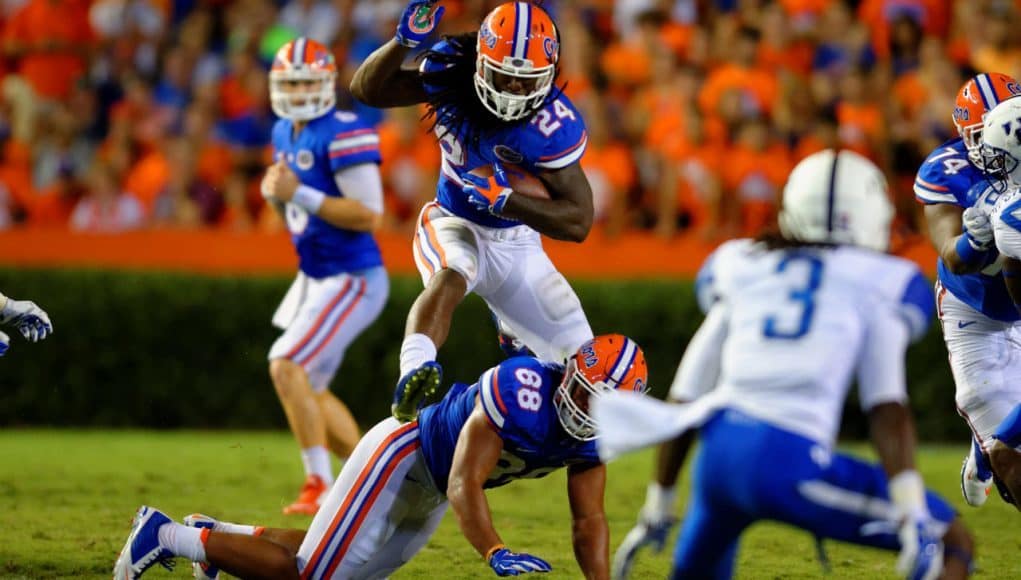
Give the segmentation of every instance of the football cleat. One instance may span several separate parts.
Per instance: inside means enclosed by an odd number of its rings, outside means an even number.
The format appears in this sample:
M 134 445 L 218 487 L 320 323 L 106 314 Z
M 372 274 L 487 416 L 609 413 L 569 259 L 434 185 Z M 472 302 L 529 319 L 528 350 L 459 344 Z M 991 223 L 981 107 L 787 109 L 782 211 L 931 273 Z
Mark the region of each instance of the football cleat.
M 419 410 L 438 392 L 442 376 L 442 369 L 438 362 L 429 361 L 410 371 L 401 378 L 396 387 L 392 409 L 392 416 L 403 423 L 412 421 L 417 418 Z
M 979 464 L 978 456 L 981 452 L 977 442 L 973 440 L 971 448 L 962 465 L 961 472 L 961 488 L 962 494 L 967 504 L 973 507 L 979 507 L 985 503 L 987 499 L 993 484 L 993 478 L 991 473 L 982 473 Z M 983 479 L 981 475 L 987 475 Z
M 158 563 L 169 570 L 173 570 L 173 561 L 174 555 L 165 547 L 160 544 L 158 531 L 161 526 L 171 523 L 171 519 L 161 512 L 148 506 L 141 506 L 134 517 L 130 534 L 116 562 L 113 574 L 114 580 L 133 580 L 139 577 L 153 565 Z
M 296 514 L 315 515 L 320 507 L 320 502 L 328 487 L 319 475 L 308 475 L 302 487 L 298 497 L 293 503 L 283 508 L 283 513 L 286 515 Z
M 219 569 L 213 565 L 207 563 L 197 562 L 192 562 L 193 577 L 199 580 L 216 580 L 218 577 Z M 214 529 L 216 522 L 214 518 L 198 513 L 194 513 L 184 517 L 183 524 L 190 527 Z

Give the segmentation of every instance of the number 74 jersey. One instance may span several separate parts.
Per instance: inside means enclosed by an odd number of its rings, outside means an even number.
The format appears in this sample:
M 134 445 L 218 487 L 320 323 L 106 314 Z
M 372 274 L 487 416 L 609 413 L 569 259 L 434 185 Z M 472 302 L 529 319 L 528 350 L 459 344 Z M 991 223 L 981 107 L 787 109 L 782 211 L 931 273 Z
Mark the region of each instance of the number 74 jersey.
M 503 450 L 498 464 L 485 483 L 484 488 L 498 487 L 517 479 L 543 477 L 559 468 L 576 463 L 599 463 L 595 441 L 580 441 L 568 435 L 560 425 L 553 399 L 564 373 L 563 365 L 543 362 L 531 357 L 514 357 L 483 373 L 478 382 L 472 385 L 456 383 L 441 402 L 422 410 L 419 421 L 423 453 L 438 489 L 445 491 L 458 438 L 463 427 L 476 406 L 480 406 L 490 424 L 503 441 Z
M 920 338 L 929 326 L 935 303 L 932 286 L 913 263 L 903 259 L 851 246 L 768 249 L 763 243 L 745 239 L 724 243 L 705 263 L 695 283 L 701 306 L 710 311 L 703 328 L 718 322 L 719 333 L 713 352 L 720 352 L 717 392 L 730 406 L 818 441 L 833 441 L 838 431 L 842 407 L 853 376 L 858 378 L 859 397 L 863 406 L 906 399 L 903 353 L 909 339 Z

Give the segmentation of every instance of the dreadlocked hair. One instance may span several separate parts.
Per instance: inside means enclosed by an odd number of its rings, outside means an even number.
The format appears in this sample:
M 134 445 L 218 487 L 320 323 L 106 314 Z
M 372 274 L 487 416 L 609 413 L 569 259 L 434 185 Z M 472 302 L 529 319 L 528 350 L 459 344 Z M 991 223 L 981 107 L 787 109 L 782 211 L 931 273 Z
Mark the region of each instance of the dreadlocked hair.
M 427 110 L 423 119 L 432 121 L 430 132 L 442 127 L 441 137 L 448 132 L 462 136 L 468 147 L 476 148 L 483 137 L 498 130 L 529 122 L 531 117 L 516 121 L 503 121 L 488 111 L 477 96 L 474 83 L 477 57 L 477 31 L 456 35 L 446 35 L 442 38 L 454 49 L 453 54 L 430 49 L 418 56 L 419 61 L 427 60 L 434 65 L 439 65 L 434 70 L 420 74 L 422 83 L 432 88 L 426 102 Z M 553 80 L 554 88 L 544 102 L 548 102 L 561 95 L 563 87 L 555 84 L 560 72 L 558 67 Z

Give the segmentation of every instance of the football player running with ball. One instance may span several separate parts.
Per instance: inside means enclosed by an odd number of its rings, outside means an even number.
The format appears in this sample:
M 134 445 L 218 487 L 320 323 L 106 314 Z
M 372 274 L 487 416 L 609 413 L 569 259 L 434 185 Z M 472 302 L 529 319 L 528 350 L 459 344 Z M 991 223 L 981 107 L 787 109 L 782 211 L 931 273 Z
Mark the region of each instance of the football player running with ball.
M 356 72 L 350 85 L 353 96 L 374 107 L 396 107 L 427 103 L 442 154 L 441 171 L 436 200 L 423 207 L 413 245 L 415 260 L 426 286 L 409 311 L 400 357 L 400 377 L 394 397 L 394 416 L 405 422 L 414 418 L 420 405 L 437 390 L 441 373 L 435 352 L 446 340 L 454 310 L 470 291 L 485 299 L 501 327 L 508 330 L 541 359 L 562 361 L 593 335 L 577 296 L 543 251 L 539 234 L 580 243 L 587 237 L 593 220 L 592 190 L 579 164 L 588 140 L 581 115 L 556 86 L 560 45 L 556 26 L 547 13 L 531 2 L 508 2 L 497 7 L 485 18 L 478 32 L 446 38 L 425 51 L 417 68 L 403 68 L 408 53 L 422 45 L 440 21 L 444 8 L 434 1 L 414 0 L 407 5 L 395 38 L 369 56 Z M 504 164 L 512 164 L 543 181 L 549 199 L 518 193 L 508 185 Z M 471 174 L 482 166 L 493 166 L 490 178 Z
M 872 162 L 854 152 L 827 150 L 805 158 L 792 172 L 784 191 L 779 221 L 782 234 L 726 242 L 708 259 L 700 275 L 701 303 L 708 306 L 706 317 L 684 355 L 678 376 L 682 384 L 674 388 L 685 393 L 709 392 L 688 405 L 675 405 L 614 392 L 595 401 L 594 414 L 599 429 L 601 457 L 668 439 L 698 427 L 701 446 L 696 459 L 692 495 L 676 547 L 671 578 L 731 578 L 741 534 L 756 521 L 773 520 L 807 530 L 813 535 L 900 552 L 897 569 L 911 579 L 964 578 L 969 574 L 973 549 L 970 535 L 948 502 L 926 489 L 914 463 L 915 432 L 907 401 L 904 358 L 908 343 L 924 335 L 935 305 L 930 284 L 913 263 L 886 254 L 893 211 L 883 174 Z M 869 418 L 878 465 L 833 450 L 852 376 L 857 378 L 859 400 Z
M 189 516 L 188 525 L 174 523 L 159 510 L 142 506 L 114 570 L 114 580 L 134 580 L 157 562 L 165 565 L 178 556 L 209 564 L 242 578 L 305 579 L 354 579 L 383 578 L 395 572 L 427 543 L 450 504 L 466 538 L 498 577 L 551 571 L 550 564 L 538 556 L 510 550 L 495 529 L 484 489 L 502 486 L 517 479 L 543 477 L 566 466 L 574 554 L 585 579 L 609 578 L 608 527 L 603 507 L 606 469 L 599 461 L 595 442 L 597 426 L 588 411 L 593 400 L 615 391 L 647 392 L 645 355 L 635 342 L 621 335 L 601 335 L 583 344 L 564 366 L 527 357 L 514 357 L 485 372 L 474 385 L 455 384 L 439 403 L 424 408 L 415 422 L 403 423 L 392 417 L 382 420 L 362 438 L 307 532 L 230 524 L 199 515 Z
M 328 389 L 349 345 L 379 316 L 389 292 L 389 282 L 372 232 L 382 223 L 383 197 L 379 168 L 379 138 L 373 129 L 353 114 L 334 108 L 336 67 L 333 56 L 325 46 L 306 38 L 298 38 L 280 47 L 269 73 L 271 104 L 279 119 L 273 128 L 272 139 L 275 163 L 267 170 L 261 189 L 268 202 L 284 216 L 299 258 L 299 273 L 273 317 L 273 323 L 284 331 L 269 350 L 270 375 L 300 448 L 307 478 L 297 499 L 283 509 L 286 514 L 315 514 L 321 497 L 334 481 L 328 448 L 340 458 L 348 457 L 360 437 L 358 427 L 347 407 Z

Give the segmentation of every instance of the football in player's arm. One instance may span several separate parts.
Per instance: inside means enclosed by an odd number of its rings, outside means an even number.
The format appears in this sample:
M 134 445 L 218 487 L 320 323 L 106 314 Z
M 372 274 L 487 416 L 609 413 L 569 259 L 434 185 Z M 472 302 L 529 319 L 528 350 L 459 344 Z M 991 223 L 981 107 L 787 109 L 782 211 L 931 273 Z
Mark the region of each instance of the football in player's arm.
M 16 300 L 0 293 L 0 325 L 13 327 L 28 341 L 35 342 L 45 339 L 54 329 L 47 313 L 31 301 L 23 300 Z M 10 337 L 0 330 L 0 356 L 4 355 L 10 347 Z
M 179 525 L 157 510 L 144 506 L 137 512 L 131 532 L 115 566 L 115 580 L 135 579 L 152 566 L 181 556 L 194 561 L 197 578 L 212 578 L 211 567 L 247 578 L 380 578 L 395 572 L 426 544 L 444 516 L 449 503 L 467 540 L 498 577 L 550 571 L 552 566 L 539 556 L 511 550 L 495 529 L 484 490 L 525 478 L 539 478 L 566 466 L 574 554 L 585 579 L 609 579 L 608 528 L 603 506 L 606 472 L 596 449 L 596 424 L 589 412 L 592 400 L 616 391 L 647 393 L 647 370 L 644 354 L 635 342 L 621 335 L 601 335 L 587 342 L 563 365 L 543 362 L 531 357 L 514 357 L 485 372 L 473 386 L 457 382 L 440 402 L 423 409 L 417 421 L 402 423 L 391 417 L 380 422 L 362 438 L 307 532 L 232 524 L 195 513 Z

